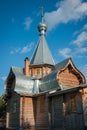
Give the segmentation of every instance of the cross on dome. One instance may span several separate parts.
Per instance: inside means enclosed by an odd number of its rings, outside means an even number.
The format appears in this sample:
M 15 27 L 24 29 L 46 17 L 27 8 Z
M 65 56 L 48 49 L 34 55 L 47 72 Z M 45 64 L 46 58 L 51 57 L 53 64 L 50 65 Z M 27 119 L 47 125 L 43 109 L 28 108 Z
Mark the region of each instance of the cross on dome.
M 43 24 L 44 20 L 44 7 L 42 7 L 44 6 L 40 7 L 42 12 L 41 11 L 42 22 Z
M 44 7 L 42 7 L 44 6 L 40 7 L 42 12 L 41 13 L 42 22 L 40 24 L 39 22 L 38 28 L 39 33 L 40 31 L 40 35 L 45 35 L 45 33 L 47 29 L 47 27 L 45 23 L 44 22 Z

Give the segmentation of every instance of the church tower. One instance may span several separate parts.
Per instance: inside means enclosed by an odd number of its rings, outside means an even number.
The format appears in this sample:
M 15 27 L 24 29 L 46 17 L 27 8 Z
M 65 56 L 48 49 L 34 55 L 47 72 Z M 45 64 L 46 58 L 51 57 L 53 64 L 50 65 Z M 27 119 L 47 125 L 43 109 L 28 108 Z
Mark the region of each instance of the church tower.
M 29 74 L 33 77 L 35 77 L 39 78 L 43 77 L 47 75 L 51 72 L 52 72 L 54 65 L 54 61 L 53 59 L 50 51 L 45 38 L 45 34 L 47 30 L 47 27 L 45 23 L 44 22 L 44 18 L 43 9 L 42 11 L 42 17 L 41 15 L 42 19 L 42 21 L 43 22 L 39 23 L 38 28 L 39 34 L 40 32 L 40 37 L 38 43 L 31 59 L 30 62 L 29 68 L 30 70 Z

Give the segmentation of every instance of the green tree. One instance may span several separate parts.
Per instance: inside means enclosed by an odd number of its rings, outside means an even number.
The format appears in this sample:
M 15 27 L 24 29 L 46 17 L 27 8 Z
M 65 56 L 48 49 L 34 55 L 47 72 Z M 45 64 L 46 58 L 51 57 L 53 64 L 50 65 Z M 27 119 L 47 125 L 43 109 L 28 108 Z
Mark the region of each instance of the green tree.
M 0 119 L 5 119 L 6 117 L 6 103 L 3 98 L 3 96 L 0 96 Z

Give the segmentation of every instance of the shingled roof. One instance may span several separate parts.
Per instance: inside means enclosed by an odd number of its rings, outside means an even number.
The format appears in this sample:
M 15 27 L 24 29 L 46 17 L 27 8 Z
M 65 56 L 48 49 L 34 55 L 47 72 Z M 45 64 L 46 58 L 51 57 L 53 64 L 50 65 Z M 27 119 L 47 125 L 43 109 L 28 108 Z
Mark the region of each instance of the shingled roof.
M 30 62 L 31 65 L 41 65 L 45 64 L 54 65 L 54 61 L 52 57 L 51 53 L 48 47 L 47 43 L 45 39 L 45 36 L 43 35 L 41 35 L 38 43 L 35 51 Z

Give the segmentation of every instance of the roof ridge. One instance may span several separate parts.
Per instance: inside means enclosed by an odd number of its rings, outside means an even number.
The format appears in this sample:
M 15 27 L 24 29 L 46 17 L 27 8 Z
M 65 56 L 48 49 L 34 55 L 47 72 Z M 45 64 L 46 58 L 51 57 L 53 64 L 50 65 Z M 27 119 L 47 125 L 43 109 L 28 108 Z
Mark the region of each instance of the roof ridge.
M 11 66 L 11 68 L 13 68 L 22 69 L 22 68 L 14 66 Z
M 60 62 L 55 65 L 55 69 L 60 69 L 67 65 L 69 61 L 70 59 L 71 61 L 71 57 L 68 58 Z
M 44 47 L 43 43 L 43 38 L 42 40 L 42 52 L 43 62 L 44 64 L 44 58 L 43 55 L 44 57 L 43 51 Z M 41 35 L 42 37 L 42 39 L 44 35 Z

